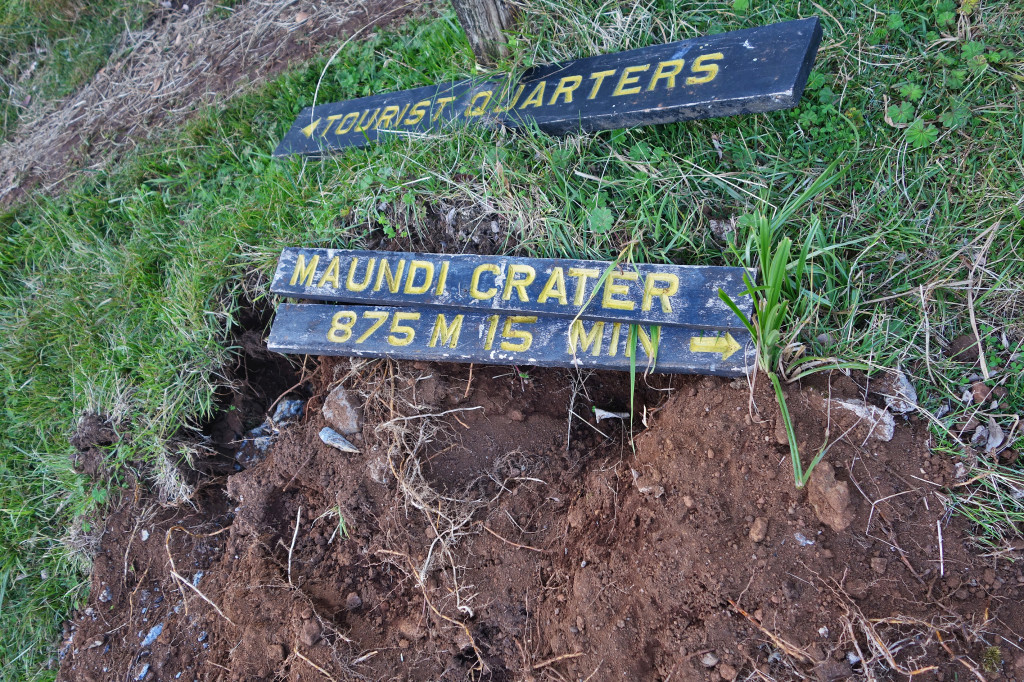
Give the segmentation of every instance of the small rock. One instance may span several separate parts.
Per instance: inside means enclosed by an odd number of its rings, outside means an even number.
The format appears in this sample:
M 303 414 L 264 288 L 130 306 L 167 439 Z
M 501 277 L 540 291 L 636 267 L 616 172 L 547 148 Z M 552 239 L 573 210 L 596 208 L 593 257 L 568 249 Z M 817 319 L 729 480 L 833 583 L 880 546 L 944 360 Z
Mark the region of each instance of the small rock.
M 809 500 L 818 519 L 837 532 L 843 531 L 852 523 L 854 516 L 853 502 L 848 485 L 845 481 L 836 481 L 834 468 L 827 461 L 822 461 L 817 464 L 812 473 L 807 487 Z
M 312 647 L 321 639 L 322 631 L 319 623 L 315 620 L 303 621 L 299 635 L 299 639 L 301 643 L 308 647 Z
M 689 495 L 683 495 L 682 499 L 684 506 L 688 508 L 693 508 L 695 504 L 693 497 Z
M 360 453 L 359 449 L 338 433 L 329 427 L 324 427 L 319 433 L 319 437 L 324 443 L 333 447 L 343 452 L 356 453 Z
M 109 586 L 105 586 L 98 597 L 98 600 L 103 603 L 111 602 L 112 598 L 112 594 L 110 590 Z
M 979 404 L 985 402 L 988 398 L 992 391 L 992 389 L 980 381 L 973 382 L 970 388 L 972 399 L 975 404 Z
M 863 579 L 852 579 L 845 584 L 844 588 L 849 595 L 855 599 L 862 600 L 867 596 L 869 586 Z
M 305 401 L 301 400 L 282 400 L 278 404 L 272 417 L 272 421 L 275 426 L 280 427 L 288 425 L 297 421 L 302 417 L 305 405 Z
M 148 530 L 144 529 L 140 531 L 140 538 L 142 542 L 146 542 L 149 538 L 150 534 Z
M 884 394 L 886 406 L 892 412 L 899 414 L 904 414 L 916 410 L 918 403 L 918 397 L 915 389 L 906 376 L 902 371 L 894 371 L 892 375 L 890 385 Z
M 321 410 L 322 415 L 329 425 L 341 434 L 350 435 L 361 432 L 362 415 L 361 410 L 355 402 L 348 394 L 341 384 L 330 391 Z
M 878 574 L 883 575 L 886 571 L 888 563 L 888 560 L 884 558 L 872 558 L 870 561 L 870 565 L 873 571 Z
M 785 445 L 788 444 L 788 435 L 785 427 L 785 423 L 781 416 L 776 419 L 774 431 L 776 442 L 781 445 Z
M 759 543 L 765 539 L 767 535 L 769 524 L 768 519 L 764 517 L 757 517 L 753 523 L 749 532 L 749 537 L 752 542 Z
M 385 456 L 381 455 L 367 461 L 367 468 L 369 473 L 370 479 L 381 485 L 387 485 L 390 471 L 388 460 Z
M 859 400 L 834 400 L 828 400 L 828 405 L 839 412 L 834 414 L 841 429 L 853 428 L 853 424 L 844 424 L 840 417 L 843 412 L 851 413 L 858 420 L 860 428 L 866 430 L 868 437 L 887 442 L 892 440 L 894 434 L 895 424 L 892 414 L 885 410 Z
M 465 631 L 459 630 L 455 636 L 455 644 L 461 652 L 471 648 L 473 645 L 473 641 L 469 635 Z
M 793 537 L 799 545 L 804 547 L 811 546 L 815 545 L 815 541 L 808 538 L 802 533 L 796 532 Z
M 511 421 L 519 422 L 523 422 L 525 419 L 523 412 L 517 409 L 512 409 L 507 412 L 506 415 Z
M 728 682 L 732 682 L 737 676 L 738 672 L 734 666 L 723 662 L 719 667 L 718 671 L 722 678 Z
M 957 423 L 955 427 L 958 433 L 959 434 L 968 433 L 972 433 L 980 426 L 980 422 L 976 419 L 972 417 L 962 417 Z
M 282 644 L 270 644 L 266 649 L 271 660 L 276 661 L 281 661 L 285 659 L 285 650 Z
M 163 624 L 157 624 L 150 629 L 140 646 L 144 648 L 153 644 L 163 631 Z
M 309 13 L 302 11 L 295 14 L 294 20 L 296 24 L 301 24 L 305 22 L 309 19 L 311 15 Z
M 707 668 L 713 668 L 718 664 L 719 660 L 717 656 L 712 652 L 707 652 L 701 656 L 701 663 Z
M 854 672 L 851 666 L 851 662 L 827 660 L 818 665 L 815 669 L 816 676 L 820 682 L 835 682 L 848 679 L 854 676 Z M 851 652 L 847 654 L 848 661 L 850 656 L 854 657 L 852 663 L 859 662 L 860 658 Z
M 347 610 L 352 611 L 359 609 L 362 605 L 363 601 L 357 592 L 353 591 L 346 596 L 345 606 Z
M 650 495 L 655 498 L 657 498 L 664 494 L 664 487 L 656 484 L 657 476 L 653 475 L 649 478 L 641 480 L 641 473 L 634 469 L 631 470 L 634 483 L 641 494 L 646 495 Z M 654 479 L 653 481 L 649 479 Z
M 977 337 L 972 334 L 966 334 L 957 337 L 952 340 L 947 350 L 947 354 L 949 358 L 955 361 L 971 364 L 977 363 L 979 359 Z

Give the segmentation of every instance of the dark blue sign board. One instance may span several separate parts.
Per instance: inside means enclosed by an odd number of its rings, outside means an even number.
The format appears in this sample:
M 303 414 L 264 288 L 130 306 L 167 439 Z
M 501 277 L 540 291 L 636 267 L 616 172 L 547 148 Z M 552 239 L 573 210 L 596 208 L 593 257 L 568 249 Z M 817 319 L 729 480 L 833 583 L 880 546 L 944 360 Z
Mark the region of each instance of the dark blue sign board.
M 282 254 L 270 289 L 273 293 L 295 299 L 450 309 L 479 313 L 492 312 L 601 320 L 609 322 L 657 324 L 737 331 L 743 328 L 736 316 L 719 298 L 719 289 L 728 294 L 749 317 L 752 309 L 751 299 L 746 294 L 742 268 L 648 264 L 615 264 L 599 261 L 325 249 L 285 248 Z
M 389 136 L 419 134 L 439 130 L 451 124 L 478 124 L 516 128 L 533 126 L 552 134 L 566 134 L 787 109 L 797 106 L 814 61 L 822 33 L 819 19 L 814 17 L 533 68 L 517 80 L 508 76 L 487 80 L 465 80 L 304 108 L 275 150 L 273 155 L 319 154 L 348 147 L 361 147 Z
M 630 345 L 635 348 L 637 372 L 695 373 L 734 377 L 743 376 L 754 367 L 756 353 L 748 331 L 724 332 L 672 326 L 638 325 L 634 344 L 630 343 L 630 324 L 616 322 L 548 317 L 497 312 L 491 314 L 416 307 L 398 307 L 285 303 L 278 306 L 267 348 L 278 353 L 377 357 L 448 362 L 477 362 L 487 364 L 527 366 L 556 366 L 630 371 Z

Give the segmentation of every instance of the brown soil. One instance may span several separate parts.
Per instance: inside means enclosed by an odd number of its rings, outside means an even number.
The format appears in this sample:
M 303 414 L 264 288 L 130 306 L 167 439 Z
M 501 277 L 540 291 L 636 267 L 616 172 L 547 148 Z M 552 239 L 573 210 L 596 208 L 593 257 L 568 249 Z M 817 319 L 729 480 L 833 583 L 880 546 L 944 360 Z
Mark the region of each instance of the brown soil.
M 901 422 L 891 443 L 851 441 L 852 432 L 831 445 L 810 494 L 794 489 L 787 448 L 778 442 L 774 399 L 765 385 L 697 377 L 657 377 L 641 383 L 636 404 L 650 426 L 637 436 L 634 453 L 621 420 L 595 422 L 590 408 L 629 409 L 627 375 L 595 372 L 584 379 L 566 371 L 328 359 L 297 377 L 270 356 L 250 357 L 248 378 L 224 404 L 268 406 L 291 386 L 311 396 L 302 421 L 281 431 L 263 460 L 242 471 L 205 477 L 191 507 L 158 507 L 143 489 L 127 497 L 110 517 L 94 567 L 89 605 L 66 627 L 62 680 L 248 680 L 271 679 L 528 680 L 909 679 L 920 680 L 1023 679 L 1024 571 L 1017 565 L 971 551 L 964 522 L 944 512 L 943 486 L 955 484 L 949 459 L 931 452 L 924 423 Z M 798 438 L 808 454 L 825 442 L 826 397 L 863 398 L 864 388 L 840 375 L 789 392 Z M 341 382 L 361 399 L 365 419 L 356 455 L 339 452 L 320 442 L 321 406 L 330 388 Z M 223 450 L 265 412 L 239 408 L 258 417 L 229 429 L 222 420 L 210 425 Z
M 34 188 L 50 193 L 78 171 L 96 171 L 150 137 L 178 124 L 202 107 L 230 97 L 316 55 L 339 37 L 366 34 L 371 28 L 396 21 L 423 4 L 399 0 L 340 0 L 318 3 L 290 0 L 253 1 L 236 4 L 231 11 L 217 9 L 218 3 L 175 0 L 168 8 L 157 6 L 143 30 L 125 33 L 110 62 L 76 93 L 60 102 L 38 101 L 25 113 L 13 138 L 0 144 L 0 208 L 17 201 Z

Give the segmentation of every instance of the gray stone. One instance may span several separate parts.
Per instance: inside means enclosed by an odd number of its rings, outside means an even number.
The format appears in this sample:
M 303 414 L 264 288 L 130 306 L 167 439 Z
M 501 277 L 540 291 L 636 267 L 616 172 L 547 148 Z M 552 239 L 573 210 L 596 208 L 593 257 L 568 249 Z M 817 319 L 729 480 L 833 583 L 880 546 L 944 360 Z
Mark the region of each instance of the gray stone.
M 325 427 L 320 431 L 319 436 L 324 443 L 344 452 L 359 453 L 359 449 L 338 433 L 329 427 Z
M 341 434 L 350 435 L 361 432 L 362 417 L 361 410 L 357 403 L 346 391 L 342 385 L 337 385 L 328 395 L 321 410 L 325 419 L 330 426 Z

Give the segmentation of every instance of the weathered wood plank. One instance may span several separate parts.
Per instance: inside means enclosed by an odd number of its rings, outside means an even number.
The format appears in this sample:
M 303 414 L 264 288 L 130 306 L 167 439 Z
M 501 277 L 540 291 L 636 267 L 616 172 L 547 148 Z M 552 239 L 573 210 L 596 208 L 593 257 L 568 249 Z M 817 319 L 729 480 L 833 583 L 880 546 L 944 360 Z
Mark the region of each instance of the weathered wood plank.
M 373 357 L 528 366 L 558 366 L 629 371 L 629 324 L 509 314 L 462 313 L 454 310 L 314 304 L 280 304 L 268 340 L 268 349 L 279 353 Z M 747 332 L 700 331 L 692 328 L 639 325 L 636 347 L 638 371 L 650 370 L 659 373 L 694 373 L 741 377 L 755 362 L 755 349 Z
M 406 306 L 458 308 L 465 311 L 526 313 L 617 322 L 691 326 L 705 329 L 742 330 L 740 320 L 717 296 L 720 288 L 732 297 L 749 317 L 753 304 L 744 293 L 743 268 L 644 264 L 613 264 L 600 261 L 324 249 L 286 248 L 282 253 L 271 287 L 273 293 L 298 299 Z
M 273 155 L 317 154 L 349 147 L 361 147 L 390 135 L 405 135 L 435 131 L 452 124 L 503 125 L 514 129 L 534 125 L 551 134 L 565 134 L 786 109 L 797 105 L 814 61 L 821 34 L 820 20 L 814 17 L 556 64 L 534 67 L 517 80 L 508 77 L 447 83 L 304 108 Z
M 498 60 L 510 56 L 503 33 L 512 27 L 513 15 L 504 0 L 452 0 L 459 22 L 465 32 L 478 62 L 485 65 L 492 65 Z

